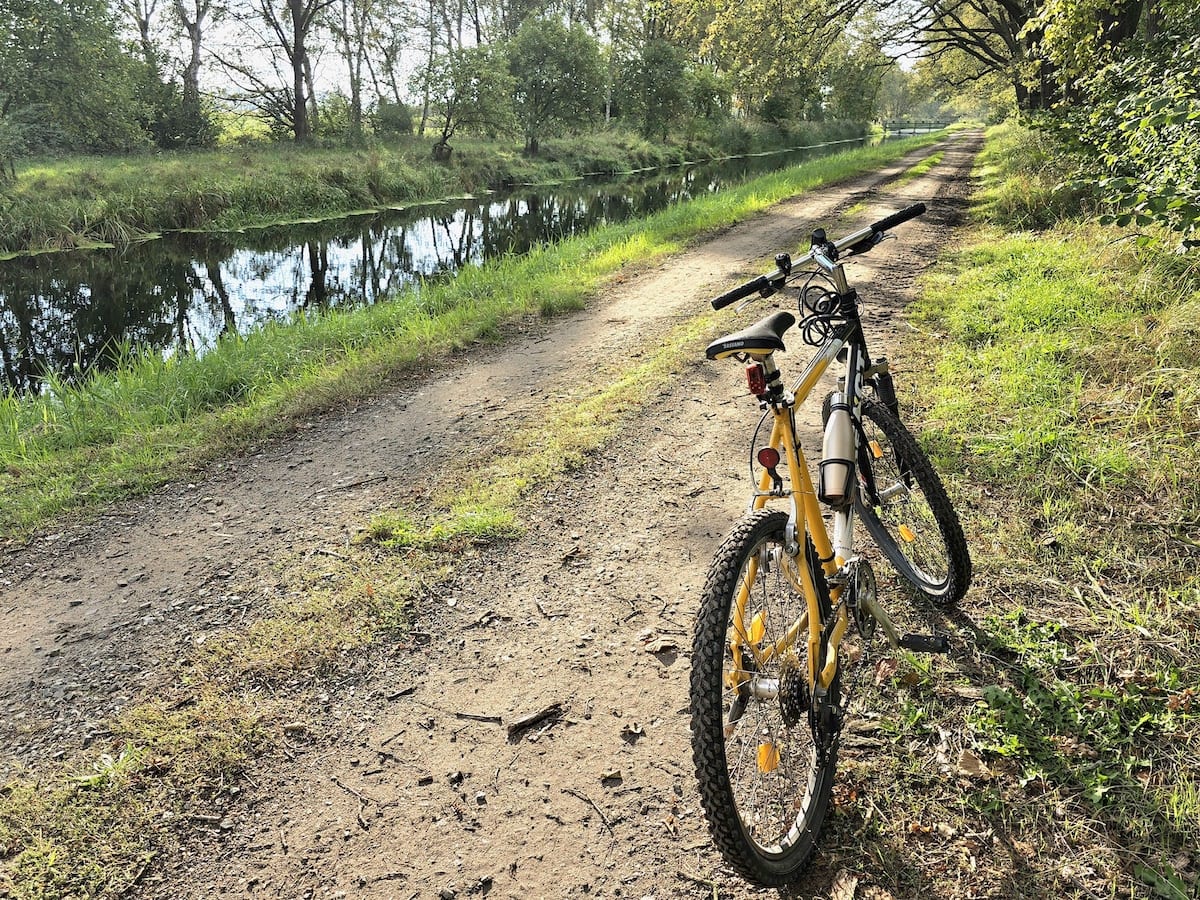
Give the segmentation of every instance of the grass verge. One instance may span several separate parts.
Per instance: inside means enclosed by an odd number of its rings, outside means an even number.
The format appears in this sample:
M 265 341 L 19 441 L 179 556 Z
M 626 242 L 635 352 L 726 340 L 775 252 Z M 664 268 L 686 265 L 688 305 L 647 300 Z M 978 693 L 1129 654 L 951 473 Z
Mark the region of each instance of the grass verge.
M 402 293 L 393 302 L 266 327 L 247 337 L 225 341 L 204 356 L 161 359 L 149 355 L 130 359 L 114 373 L 98 375 L 77 386 L 54 382 L 41 397 L 0 399 L 0 534 L 21 534 L 66 510 L 87 508 L 148 489 L 220 455 L 234 453 L 339 401 L 371 393 L 388 377 L 420 360 L 445 354 L 473 340 L 496 333 L 503 321 L 531 313 L 547 314 L 578 307 L 608 277 L 627 265 L 639 265 L 676 251 L 706 232 L 733 224 L 785 198 L 874 168 L 938 139 L 936 134 L 838 154 L 755 180 L 739 188 L 673 208 L 638 222 L 608 227 L 519 258 L 504 259 L 465 270 L 451 282 Z
M 958 495 L 978 574 L 961 613 L 944 621 L 963 649 L 949 660 L 921 660 L 885 680 L 892 705 L 885 714 L 890 749 L 847 765 L 853 794 L 839 825 L 870 862 L 874 878 L 898 897 L 931 892 L 938 896 L 1016 896 L 1189 898 L 1197 895 L 1200 834 L 1200 612 L 1200 486 L 1191 475 L 1200 465 L 1200 394 L 1195 377 L 1200 364 L 1200 275 L 1194 259 L 1176 256 L 1160 237 L 1100 227 L 1083 218 L 1057 218 L 1043 231 L 1029 232 L 1031 198 L 1051 191 L 1044 138 L 1008 129 L 992 133 L 979 170 L 985 182 L 976 204 L 978 222 L 926 281 L 913 321 L 924 334 L 907 348 L 928 448 Z M 890 814 L 872 818 L 867 801 Z
M 615 131 L 546 141 L 539 158 L 528 158 L 506 143 L 476 139 L 455 140 L 455 151 L 448 165 L 430 160 L 432 140 L 413 137 L 359 149 L 324 149 L 286 145 L 256 145 L 213 151 L 186 151 L 127 157 L 80 157 L 44 160 L 21 167 L 14 185 L 0 189 L 0 253 L 124 242 L 174 228 L 225 230 L 338 215 L 400 203 L 409 203 L 494 189 L 518 183 L 549 183 L 588 174 L 613 174 L 770 147 L 795 146 L 864 136 L 864 127 L 853 123 L 809 123 L 797 132 L 752 133 L 738 126 L 705 142 L 652 143 L 630 133 Z

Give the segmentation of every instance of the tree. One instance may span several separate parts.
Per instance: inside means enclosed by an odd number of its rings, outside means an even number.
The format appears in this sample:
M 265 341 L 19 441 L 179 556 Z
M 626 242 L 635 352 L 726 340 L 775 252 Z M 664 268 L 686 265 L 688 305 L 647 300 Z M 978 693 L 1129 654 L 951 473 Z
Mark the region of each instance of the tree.
M 153 19 L 158 6 L 159 0 L 118 0 L 117 5 L 121 12 L 132 21 L 137 30 L 139 38 L 139 46 L 146 65 L 157 71 L 158 67 L 158 52 L 151 36 L 153 25 Z
M 279 125 L 289 128 L 298 143 L 310 141 L 315 131 L 309 104 L 314 105 L 311 48 L 313 34 L 322 14 L 336 0 L 252 0 L 246 9 L 239 8 L 236 15 L 248 32 L 258 37 L 259 47 L 247 48 L 256 58 L 248 62 L 244 53 L 220 59 L 227 69 L 242 81 L 245 99 L 253 103 Z M 256 63 L 261 53 L 270 61 L 272 73 L 261 73 Z M 285 74 L 280 64 L 279 51 L 287 63 L 286 80 L 281 86 L 278 79 Z
M 568 28 L 556 19 L 530 18 L 522 25 L 512 42 L 509 56 L 511 72 L 515 81 L 516 112 L 525 137 L 525 153 L 537 155 L 541 136 L 554 124 L 570 125 L 593 120 L 602 108 L 604 87 L 604 70 L 597 42 L 579 25 Z
M 136 93 L 144 64 L 122 52 L 113 16 L 103 0 L 74 0 L 70 3 L 49 3 L 36 0 L 0 0 L 0 142 L 13 154 L 38 149 L 76 151 L 129 150 L 146 146 L 149 140 L 141 124 L 147 107 Z
M 696 40 L 699 58 L 709 59 L 717 70 L 725 73 L 744 108 L 755 108 L 773 94 L 788 95 L 810 84 L 826 53 L 845 29 L 847 20 L 865 0 L 844 0 L 830 4 L 807 0 L 781 4 L 774 0 L 679 0 L 680 22 L 676 27 Z
M 361 142 L 363 135 L 363 70 L 367 57 L 371 35 L 375 24 L 375 17 L 381 4 L 379 0 L 337 0 L 330 21 L 330 26 L 346 65 L 350 91 L 349 100 L 349 131 L 352 142 Z
M 858 122 L 869 122 L 875 118 L 877 100 L 884 72 L 894 64 L 884 55 L 875 36 L 868 34 L 838 42 L 827 57 L 823 72 L 825 91 L 824 110 L 827 119 Z
M 661 39 L 651 39 L 643 45 L 640 55 L 630 62 L 624 79 L 627 91 L 623 103 L 640 121 L 640 131 L 647 137 L 657 136 L 665 141 L 671 125 L 685 110 L 690 91 L 686 76 L 687 61 L 683 50 Z
M 512 96 L 514 81 L 508 70 L 507 59 L 502 49 L 494 47 L 472 47 L 453 51 L 436 57 L 428 71 L 414 74 L 414 88 L 425 93 L 430 99 L 431 112 L 440 120 L 440 135 L 432 149 L 434 159 L 446 161 L 453 151 L 448 142 L 461 128 L 502 132 L 511 127 L 513 121 Z
M 224 13 L 224 4 L 219 0 L 175 0 L 174 5 L 175 16 L 187 39 L 187 58 L 184 65 L 184 96 L 181 101 L 188 144 L 212 144 L 212 128 L 200 105 L 200 52 L 204 39 L 204 33 L 210 24 L 220 23 Z

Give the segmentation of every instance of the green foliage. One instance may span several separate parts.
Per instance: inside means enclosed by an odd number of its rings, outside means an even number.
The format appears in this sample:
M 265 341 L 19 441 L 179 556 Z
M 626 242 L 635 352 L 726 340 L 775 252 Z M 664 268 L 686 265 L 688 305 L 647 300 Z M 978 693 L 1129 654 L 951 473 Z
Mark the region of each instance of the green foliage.
M 691 65 L 687 74 L 687 83 L 689 106 L 693 118 L 708 120 L 724 118 L 728 113 L 732 97 L 731 87 L 728 80 L 706 63 L 696 63 Z
M 686 105 L 689 95 L 689 86 L 686 79 L 687 65 L 686 57 L 682 50 L 664 40 L 649 40 L 642 46 L 640 54 L 626 62 L 620 81 L 621 85 L 618 102 L 630 117 L 640 120 L 641 132 L 648 137 L 657 136 L 664 140 L 673 122 L 686 111 Z
M 826 56 L 823 82 L 830 88 L 824 100 L 824 117 L 828 119 L 867 122 L 875 118 L 877 101 L 883 73 L 887 68 L 889 60 L 884 55 L 877 40 L 869 36 L 865 39 L 853 41 L 840 40 Z
M 440 136 L 434 147 L 433 156 L 438 159 L 448 159 L 450 155 L 449 139 L 461 128 L 486 133 L 502 133 L 512 128 L 514 114 L 511 99 L 515 82 L 507 69 L 507 56 L 502 48 L 483 46 L 459 49 L 438 57 L 427 71 L 414 73 L 413 89 L 428 92 L 435 115 L 440 121 Z
M 553 125 L 572 127 L 595 120 L 601 108 L 604 88 L 604 68 L 597 42 L 578 24 L 568 28 L 557 18 L 528 18 L 521 26 L 511 43 L 509 54 L 509 68 L 513 77 L 516 114 L 524 134 L 526 153 L 537 154 L 540 140 Z
M 0 8 L 0 141 L 26 152 L 43 149 L 128 151 L 146 146 L 150 142 L 143 125 L 152 115 L 151 104 L 137 94 L 146 66 L 121 51 L 112 14 L 104 0 L 75 0 L 69 3 L 53 3 L 36 0 L 7 0 Z
M 405 104 L 391 101 L 386 98 L 381 98 L 374 110 L 372 116 L 372 121 L 375 132 L 381 137 L 388 138 L 411 135 L 413 127 L 412 110 Z
M 1078 80 L 1080 100 L 1069 107 L 1064 118 L 1057 120 L 1062 135 L 1085 155 L 1078 179 L 1096 182 L 1110 207 L 1109 220 L 1121 225 L 1160 223 L 1188 235 L 1200 229 L 1200 36 L 1193 34 L 1166 34 Z

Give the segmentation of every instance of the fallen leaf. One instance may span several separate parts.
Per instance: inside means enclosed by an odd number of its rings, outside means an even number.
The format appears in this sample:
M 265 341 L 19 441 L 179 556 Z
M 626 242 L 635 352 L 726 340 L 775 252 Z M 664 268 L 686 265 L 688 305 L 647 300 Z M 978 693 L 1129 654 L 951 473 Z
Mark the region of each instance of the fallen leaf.
M 974 778 L 983 778 L 990 777 L 991 773 L 981 759 L 969 750 L 963 749 L 957 761 L 957 772 L 961 775 Z
M 899 666 L 898 661 L 894 658 L 888 657 L 878 661 L 875 668 L 874 682 L 876 686 L 881 686 L 891 678 L 896 672 Z
M 841 869 L 835 876 L 830 889 L 830 900 L 853 900 L 857 889 L 858 877 L 846 869 Z

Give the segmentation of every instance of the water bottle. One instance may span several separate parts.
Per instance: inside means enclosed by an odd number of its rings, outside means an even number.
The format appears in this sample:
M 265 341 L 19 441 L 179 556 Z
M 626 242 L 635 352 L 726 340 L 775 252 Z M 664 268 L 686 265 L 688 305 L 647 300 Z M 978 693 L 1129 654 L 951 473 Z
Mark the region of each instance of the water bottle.
M 818 498 L 830 506 L 838 507 L 847 504 L 851 498 L 852 479 L 854 464 L 854 443 L 853 425 L 850 408 L 841 392 L 835 392 L 830 396 L 829 414 L 825 429 L 819 473 Z

